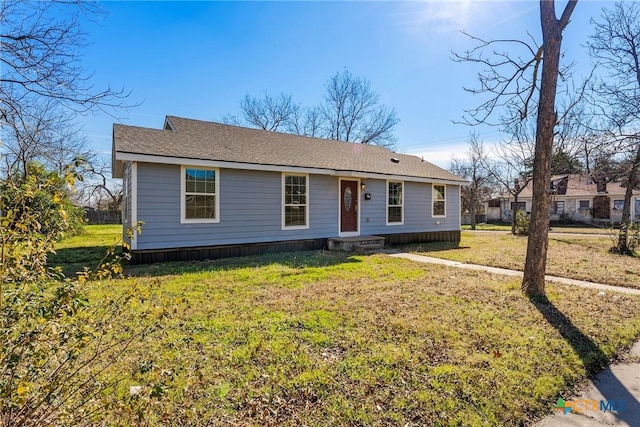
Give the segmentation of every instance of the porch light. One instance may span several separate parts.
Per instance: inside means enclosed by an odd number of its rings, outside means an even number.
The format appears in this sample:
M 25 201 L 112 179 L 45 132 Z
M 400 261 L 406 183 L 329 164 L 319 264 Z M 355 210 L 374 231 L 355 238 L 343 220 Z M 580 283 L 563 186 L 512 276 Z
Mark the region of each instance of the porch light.
M 366 186 L 365 183 L 361 183 L 361 189 L 362 191 L 366 190 Z

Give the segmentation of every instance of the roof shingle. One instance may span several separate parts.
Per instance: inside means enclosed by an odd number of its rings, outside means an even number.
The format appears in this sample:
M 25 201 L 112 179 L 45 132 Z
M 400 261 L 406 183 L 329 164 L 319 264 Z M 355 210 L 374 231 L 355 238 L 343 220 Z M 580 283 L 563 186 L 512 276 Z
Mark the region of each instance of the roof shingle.
M 115 164 L 122 153 L 170 157 L 184 159 L 186 164 L 190 159 L 291 167 L 309 168 L 370 173 L 432 179 L 465 183 L 465 180 L 416 156 L 395 153 L 382 147 L 337 141 L 248 128 L 171 116 L 167 116 L 165 130 L 153 129 L 115 124 L 113 133 L 114 171 L 118 170 Z M 399 159 L 395 163 L 392 158 Z

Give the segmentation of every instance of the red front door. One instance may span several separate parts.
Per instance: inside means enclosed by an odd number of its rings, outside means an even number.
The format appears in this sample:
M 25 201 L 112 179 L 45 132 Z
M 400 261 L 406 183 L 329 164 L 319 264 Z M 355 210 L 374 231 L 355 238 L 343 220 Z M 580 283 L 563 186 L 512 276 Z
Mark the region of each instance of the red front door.
M 348 181 L 342 180 L 340 186 L 340 205 L 341 217 L 340 232 L 358 232 L 358 181 Z

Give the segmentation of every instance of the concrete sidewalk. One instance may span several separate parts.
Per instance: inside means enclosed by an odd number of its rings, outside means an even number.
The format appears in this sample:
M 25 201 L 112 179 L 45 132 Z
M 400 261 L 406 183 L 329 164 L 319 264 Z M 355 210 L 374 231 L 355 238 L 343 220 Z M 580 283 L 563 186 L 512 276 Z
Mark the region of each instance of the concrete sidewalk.
M 489 272 L 489 273 L 517 277 L 522 277 L 523 273 L 521 271 L 471 264 L 426 256 L 408 253 L 388 253 L 388 256 L 407 259 L 418 262 L 436 264 L 457 268 Z M 635 295 L 640 295 L 640 289 L 635 289 L 609 285 L 548 275 L 545 276 L 546 281 L 551 282 L 611 292 L 623 293 Z
M 636 427 L 640 426 L 640 341 L 631 348 L 630 363 L 618 363 L 610 366 L 593 380 L 589 381 L 583 392 L 579 396 L 566 400 L 578 403 L 578 406 L 584 408 L 588 407 L 588 402 L 597 402 L 598 408 L 583 410 L 579 413 L 569 411 L 566 415 L 560 410 L 546 417 L 535 425 L 535 427 L 572 427 L 623 426 Z M 621 411 L 601 410 L 600 403 L 619 405 Z
M 582 427 L 613 426 L 640 427 L 640 341 L 637 341 L 631 350 L 626 362 L 617 363 L 611 365 L 593 380 L 588 382 L 584 391 L 578 396 L 565 401 L 577 403 L 578 407 L 585 409 L 579 413 L 558 411 L 542 419 L 534 427 Z M 518 277 L 522 277 L 523 273 L 519 271 L 478 265 L 407 253 L 388 253 L 388 256 L 407 259 L 418 262 L 429 263 L 470 270 L 484 271 L 490 273 Z M 547 275 L 546 281 L 611 292 L 640 295 L 640 290 Z M 612 411 L 610 406 L 605 411 L 600 409 L 600 402 L 608 405 L 620 406 L 620 411 Z

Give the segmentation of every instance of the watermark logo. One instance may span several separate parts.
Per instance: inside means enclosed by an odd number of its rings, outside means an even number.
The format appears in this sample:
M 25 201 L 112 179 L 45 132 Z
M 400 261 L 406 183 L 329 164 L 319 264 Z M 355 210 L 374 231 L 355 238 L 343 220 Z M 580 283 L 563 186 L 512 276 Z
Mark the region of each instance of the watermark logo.
M 621 399 L 615 400 L 602 400 L 598 401 L 590 399 L 584 399 L 568 400 L 566 401 L 560 397 L 555 405 L 555 409 L 564 413 L 565 415 L 571 412 L 602 411 L 604 412 L 609 411 L 624 412 L 626 409 L 626 401 Z
M 572 407 L 567 405 L 566 406 L 566 402 L 563 398 L 559 398 L 555 406 L 556 409 L 563 412 L 565 415 L 572 410 Z

